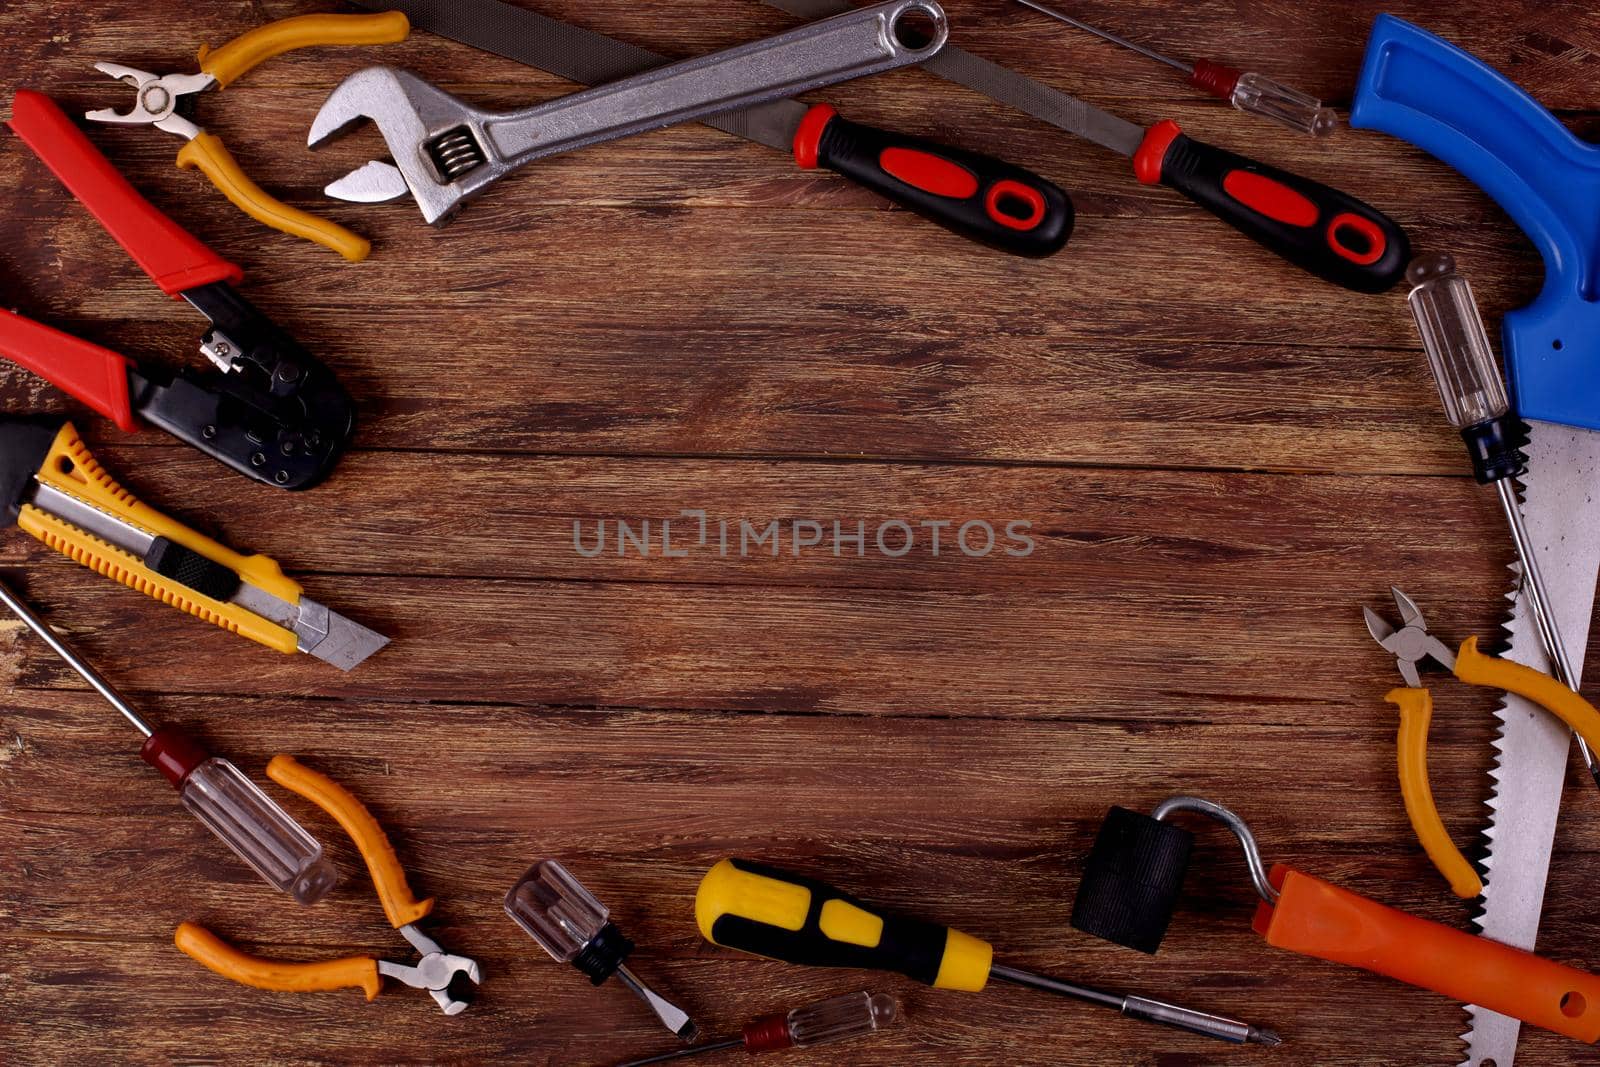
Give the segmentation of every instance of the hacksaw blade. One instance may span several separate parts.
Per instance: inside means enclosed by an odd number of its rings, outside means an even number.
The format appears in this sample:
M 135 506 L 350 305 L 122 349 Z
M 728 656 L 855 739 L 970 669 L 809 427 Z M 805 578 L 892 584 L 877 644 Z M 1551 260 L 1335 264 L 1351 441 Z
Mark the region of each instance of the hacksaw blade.
M 1566 779 L 1571 733 L 1557 718 L 1528 700 L 1507 694 L 1496 714 L 1500 721 L 1492 779 L 1482 911 L 1474 921 L 1485 937 L 1531 951 L 1535 946 L 1562 790 Z M 1527 450 L 1530 471 L 1523 481 L 1523 514 L 1543 576 L 1556 626 L 1575 670 L 1581 678 L 1600 564 L 1600 433 L 1536 421 Z M 1470 1021 L 1464 1067 L 1513 1067 L 1520 1026 L 1519 1021 L 1474 1005 L 1466 1008 Z M 1551 669 L 1524 593 L 1514 591 L 1508 659 L 1548 673 Z

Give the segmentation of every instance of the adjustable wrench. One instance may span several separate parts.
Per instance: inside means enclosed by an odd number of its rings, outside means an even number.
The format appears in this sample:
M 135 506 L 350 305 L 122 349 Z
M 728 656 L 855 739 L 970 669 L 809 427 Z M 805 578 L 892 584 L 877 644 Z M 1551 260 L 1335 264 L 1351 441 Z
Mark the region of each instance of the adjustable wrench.
M 429 224 L 446 222 L 468 199 L 512 171 L 534 160 L 637 133 L 775 100 L 836 83 L 917 63 L 937 54 L 949 36 L 945 13 L 935 0 L 891 0 L 818 21 L 774 37 L 673 64 L 518 111 L 492 112 L 479 109 L 398 68 L 372 66 L 347 77 L 328 97 L 315 119 L 307 142 L 314 148 L 365 118 L 378 125 L 394 162 L 371 161 L 326 188 L 330 196 L 358 202 L 390 201 L 410 192 Z

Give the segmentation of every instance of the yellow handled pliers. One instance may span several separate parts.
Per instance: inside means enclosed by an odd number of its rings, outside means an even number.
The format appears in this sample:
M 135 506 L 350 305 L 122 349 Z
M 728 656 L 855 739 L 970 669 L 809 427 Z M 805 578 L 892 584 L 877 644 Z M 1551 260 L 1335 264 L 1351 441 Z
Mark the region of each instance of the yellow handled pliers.
M 217 974 L 249 986 L 287 992 L 319 991 L 350 987 L 363 989 L 369 1002 L 379 994 L 384 975 L 430 994 L 447 1016 L 457 1014 L 469 1006 L 482 975 L 478 964 L 471 958 L 450 954 L 416 925 L 433 910 L 435 898 L 417 899 L 408 886 L 406 875 L 380 825 L 360 801 L 335 781 L 281 753 L 268 763 L 267 774 L 274 782 L 307 798 L 332 816 L 353 840 L 365 860 L 389 922 L 420 954 L 414 965 L 360 956 L 310 963 L 273 960 L 248 955 L 197 924 L 185 922 L 178 927 L 173 941 L 180 950 Z
M 265 192 L 245 174 L 218 137 L 207 132 L 193 120 L 194 98 L 207 90 L 223 88 L 265 60 L 294 49 L 318 46 L 383 44 L 403 41 L 409 34 L 409 21 L 402 12 L 394 11 L 371 15 L 316 14 L 289 18 L 258 27 L 213 50 L 203 46 L 199 54 L 200 73 L 158 75 L 119 64 L 99 61 L 94 68 L 135 88 L 135 104 L 127 113 L 108 108 L 86 112 L 86 120 L 105 123 L 153 126 L 187 141 L 176 157 L 179 168 L 198 168 L 240 210 L 270 227 L 332 249 L 351 261 L 362 261 L 370 251 L 370 242 L 345 228 L 285 204 Z
M 1514 693 L 1548 710 L 1594 749 L 1600 749 L 1600 712 L 1584 698 L 1549 675 L 1517 663 L 1479 652 L 1476 637 L 1467 637 L 1456 654 L 1430 632 L 1419 608 L 1408 595 L 1394 587 L 1391 592 L 1403 622 L 1399 630 L 1368 608 L 1362 609 L 1368 630 L 1384 649 L 1394 654 L 1406 687 L 1389 690 L 1384 699 L 1399 708 L 1398 762 L 1401 791 L 1408 817 L 1428 856 L 1459 898 L 1471 898 L 1483 893 L 1482 878 L 1449 837 L 1440 818 L 1428 782 L 1426 750 L 1432 711 L 1431 692 L 1423 687 L 1417 665 L 1430 658 L 1465 683 Z

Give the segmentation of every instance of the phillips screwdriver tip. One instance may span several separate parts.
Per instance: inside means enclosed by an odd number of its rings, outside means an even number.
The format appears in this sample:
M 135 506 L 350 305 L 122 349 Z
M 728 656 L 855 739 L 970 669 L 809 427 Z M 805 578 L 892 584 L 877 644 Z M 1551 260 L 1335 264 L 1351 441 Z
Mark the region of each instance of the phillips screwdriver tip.
M 1247 1043 L 1256 1043 L 1268 1047 L 1275 1047 L 1283 1043 L 1282 1037 L 1273 1030 L 1250 1026 L 1246 1038 Z

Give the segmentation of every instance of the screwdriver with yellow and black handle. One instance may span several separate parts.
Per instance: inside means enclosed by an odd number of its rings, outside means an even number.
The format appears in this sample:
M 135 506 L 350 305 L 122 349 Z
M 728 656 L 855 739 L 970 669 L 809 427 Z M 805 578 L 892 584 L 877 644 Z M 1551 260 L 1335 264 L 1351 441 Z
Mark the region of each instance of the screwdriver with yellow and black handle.
M 799 965 L 881 970 L 898 973 L 931 987 L 981 992 L 991 978 L 1054 993 L 1117 1010 L 1128 1017 L 1164 1024 L 1233 1043 L 1281 1044 L 1281 1038 L 1272 1031 L 1235 1020 L 1148 998 L 1112 993 L 995 963 L 991 944 L 953 928 L 876 909 L 824 883 L 752 861 L 731 858 L 720 861 L 703 878 L 696 895 L 696 917 L 701 934 L 712 943 Z

